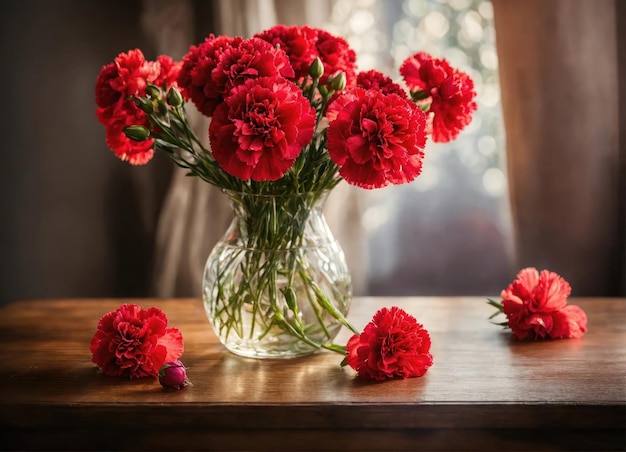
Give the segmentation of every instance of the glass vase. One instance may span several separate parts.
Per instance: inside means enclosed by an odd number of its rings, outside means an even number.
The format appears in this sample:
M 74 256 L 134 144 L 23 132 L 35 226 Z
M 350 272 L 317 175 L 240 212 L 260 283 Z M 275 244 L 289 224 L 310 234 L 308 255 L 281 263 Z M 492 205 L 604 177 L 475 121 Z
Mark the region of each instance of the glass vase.
M 233 219 L 226 233 L 213 249 L 206 262 L 203 283 L 203 294 L 206 313 L 219 339 L 228 350 L 237 355 L 256 358 L 284 358 L 310 354 L 330 344 L 341 328 L 341 320 L 348 313 L 351 297 L 351 279 L 342 249 L 332 234 L 322 213 L 328 191 L 280 195 L 259 195 L 226 191 L 233 209 Z

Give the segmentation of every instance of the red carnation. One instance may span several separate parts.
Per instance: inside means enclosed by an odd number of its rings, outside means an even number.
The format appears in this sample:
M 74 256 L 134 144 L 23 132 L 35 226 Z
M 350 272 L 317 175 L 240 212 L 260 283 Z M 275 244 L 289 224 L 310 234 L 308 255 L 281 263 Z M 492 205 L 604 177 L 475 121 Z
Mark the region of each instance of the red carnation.
M 368 71 L 359 73 L 357 77 L 357 86 L 366 90 L 371 89 L 377 90 L 385 94 L 396 94 L 406 99 L 408 99 L 406 91 L 401 86 L 394 82 L 393 82 L 391 78 L 386 76 L 380 72 L 375 70 L 370 70 Z
M 426 140 L 426 121 L 425 114 L 406 99 L 394 94 L 385 95 L 377 91 L 357 88 L 340 96 L 329 106 L 327 116 L 335 119 L 331 121 L 327 131 L 329 157 L 340 167 L 339 173 L 348 183 L 369 189 L 383 187 L 389 184 L 401 184 L 412 181 L 421 173 L 423 150 Z
M 229 93 L 232 88 L 240 85 L 250 78 L 254 78 L 279 76 L 293 78 L 294 72 L 284 51 L 274 47 L 266 41 L 256 38 L 242 41 L 237 47 L 226 48 L 220 56 L 217 66 L 211 71 L 211 76 L 215 83 L 215 88 L 218 94 L 224 97 Z
M 115 107 L 118 102 L 126 102 L 129 96 L 144 95 L 147 84 L 151 83 L 158 77 L 160 69 L 158 63 L 147 61 L 140 49 L 134 49 L 125 53 L 121 53 L 115 58 L 114 62 L 102 68 L 96 83 L 96 104 L 101 108 L 106 108 Z
M 102 68 L 97 78 L 95 88 L 95 99 L 97 107 L 104 109 L 112 106 L 119 102 L 124 96 L 124 93 L 116 89 L 114 89 L 110 82 L 119 76 L 117 64 L 113 62 Z
M 437 59 L 424 52 L 419 52 L 404 60 L 399 71 L 411 91 L 424 91 L 429 95 L 431 89 L 439 86 L 450 76 L 454 70 L 445 59 Z
M 308 75 L 309 66 L 317 56 L 321 59 L 324 67 L 324 73 L 320 79 L 320 84 L 326 84 L 329 77 L 341 72 L 346 74 L 348 88 L 356 86 L 356 55 L 345 39 L 331 34 L 324 30 L 306 26 L 287 26 L 279 25 L 256 35 L 256 36 L 272 44 L 277 45 L 287 53 L 295 72 L 295 78 L 300 79 Z
M 152 139 L 139 142 L 134 141 L 125 136 L 123 131 L 126 126 L 139 125 L 148 126 L 148 121 L 145 115 L 135 104 L 133 98 L 145 96 L 147 84 L 155 83 L 163 73 L 161 63 L 146 61 L 143 54 L 140 50 L 136 49 L 128 52 L 119 54 L 112 63 L 103 67 L 97 79 L 95 90 L 97 107 L 96 114 L 100 122 L 106 126 L 106 140 L 107 144 L 117 157 L 132 164 L 146 164 L 152 157 L 154 152 L 152 148 L 153 143 Z M 168 57 L 161 58 L 167 69 L 169 64 Z M 175 67 L 172 62 L 171 69 Z M 168 79 L 166 74 L 164 80 Z
M 120 160 L 125 161 L 132 165 L 143 165 L 149 162 L 152 158 L 154 154 L 153 143 L 154 145 L 154 139 L 148 139 L 141 141 L 135 141 L 126 136 L 124 129 L 129 126 L 138 125 L 145 125 L 147 122 L 144 117 L 139 119 L 132 119 L 138 117 L 128 116 L 121 116 L 116 120 L 110 122 L 106 129 L 106 144 Z
M 128 97 L 145 95 L 145 89 L 148 84 L 153 82 L 159 76 L 160 68 L 158 63 L 147 61 L 139 49 L 135 49 L 125 53 L 120 53 L 112 63 L 103 67 L 97 78 L 95 89 L 95 97 L 97 106 L 101 109 L 111 109 L 114 116 L 120 110 L 127 109 L 127 104 L 134 102 Z
M 324 73 L 319 82 L 323 84 L 326 83 L 329 76 L 333 76 L 339 72 L 345 72 L 347 82 L 346 87 L 351 88 L 356 87 L 356 55 L 345 39 L 331 34 L 324 30 L 319 29 L 316 45 L 318 55 L 324 66 Z
M 277 25 L 254 36 L 268 42 L 273 46 L 280 47 L 287 55 L 294 70 L 296 80 L 300 80 L 308 75 L 309 67 L 318 54 L 315 44 L 316 44 L 318 34 L 317 29 L 306 26 L 293 26 Z
M 110 376 L 121 376 L 131 378 L 156 377 L 160 369 L 165 362 L 177 360 L 183 354 L 183 340 L 181 332 L 176 328 L 167 328 L 168 320 L 164 312 L 155 307 L 145 310 L 134 304 L 124 304 L 116 310 L 105 314 L 100 320 L 95 334 L 91 342 L 90 349 L 93 355 L 92 361 L 99 366 L 103 374 Z
M 406 59 L 400 67 L 400 72 L 411 91 L 416 92 L 421 91 L 430 101 L 430 111 L 433 115 L 432 120 L 432 137 L 435 142 L 448 142 L 454 140 L 463 129 L 471 122 L 472 114 L 477 108 L 474 99 L 476 95 L 473 82 L 469 75 L 451 67 L 445 59 L 436 59 L 422 51 Z
M 189 52 L 184 56 L 178 79 L 178 84 L 185 98 L 192 100 L 198 110 L 208 117 L 212 116 L 214 110 L 222 101 L 222 93 L 218 92 L 215 82 L 211 76 L 212 72 L 217 66 L 220 56 L 229 48 L 236 47 L 242 42 L 242 38 L 238 37 L 218 36 L 210 35 L 205 41 L 197 46 L 191 46 Z
M 397 306 L 390 309 L 383 308 L 377 312 L 360 335 L 356 334 L 347 342 L 347 364 L 358 372 L 360 377 L 378 380 L 383 380 L 395 377 L 407 378 L 420 376 L 424 375 L 433 362 L 430 352 L 431 341 L 428 333 L 416 319 Z
M 557 274 L 546 270 L 539 272 L 534 268 L 525 268 L 519 272 L 516 278 L 501 294 L 502 300 L 501 305 L 508 319 L 508 325 L 517 339 L 560 338 L 566 338 L 581 337 L 586 331 L 587 318 L 583 310 L 576 306 L 566 304 L 571 291 L 569 283 Z
M 244 180 L 251 179 L 257 181 L 280 179 L 293 164 L 304 146 L 308 144 L 313 136 L 316 119 L 315 112 L 296 84 L 281 77 L 265 77 L 257 79 L 249 79 L 242 85 L 235 87 L 215 111 L 209 129 L 210 142 L 215 160 L 227 173 Z
M 182 66 L 182 62 L 175 62 L 171 57 L 164 55 L 159 55 L 157 58 L 157 63 L 159 63 L 159 74 L 153 83 L 161 89 L 164 85 L 168 88 L 173 87 L 177 87 L 177 80 Z

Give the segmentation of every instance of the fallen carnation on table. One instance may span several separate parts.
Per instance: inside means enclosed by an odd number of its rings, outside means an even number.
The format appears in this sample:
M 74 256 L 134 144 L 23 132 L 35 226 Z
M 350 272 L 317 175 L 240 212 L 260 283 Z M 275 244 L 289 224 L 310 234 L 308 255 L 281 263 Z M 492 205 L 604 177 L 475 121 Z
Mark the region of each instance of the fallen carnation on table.
M 433 362 L 430 352 L 431 341 L 428 333 L 416 319 L 398 307 L 383 308 L 377 312 L 361 334 L 354 334 L 347 343 L 347 355 L 344 363 L 356 370 L 359 376 L 376 380 L 383 380 L 395 377 L 418 377 L 424 375 Z
M 191 48 L 180 63 L 163 54 L 149 62 L 138 48 L 121 54 L 100 70 L 95 89 L 98 119 L 106 128 L 106 143 L 117 157 L 136 166 L 151 161 L 155 149 L 169 156 L 174 163 L 229 194 L 232 202 L 245 211 L 246 249 L 262 249 L 268 257 L 303 243 L 307 212 L 342 180 L 366 190 L 411 182 L 421 173 L 426 141 L 450 142 L 469 124 L 476 108 L 474 83 L 468 74 L 422 51 L 409 56 L 399 68 L 403 86 L 378 71 L 357 72 L 356 55 L 345 39 L 313 27 L 278 25 L 249 38 L 211 35 Z M 411 316 L 396 308 L 377 314 L 361 335 L 346 319 L 340 305 L 347 306 L 351 290 L 336 296 L 340 283 L 327 284 L 323 291 L 307 273 L 299 255 L 290 260 L 286 271 L 274 259 L 248 258 L 239 265 L 233 254 L 233 268 L 240 268 L 247 275 L 264 275 L 232 288 L 218 279 L 209 290 L 214 311 L 229 318 L 215 320 L 229 333 L 256 340 L 271 334 L 287 334 L 314 349 L 328 349 L 346 355 L 346 346 L 331 343 L 338 323 L 356 333 L 349 342 L 346 362 L 365 378 L 412 377 L 422 375 L 432 362 L 428 333 Z M 190 126 L 186 111 L 188 101 L 211 122 L 203 133 L 210 146 Z M 265 206 L 242 195 L 258 195 L 257 201 L 280 195 L 295 195 L 259 216 Z M 267 313 L 268 319 L 253 318 L 251 330 L 246 333 L 240 306 L 250 299 L 254 316 Z M 125 363 L 124 373 L 135 376 L 154 373 L 155 365 L 143 362 L 134 366 Z M 303 324 L 300 303 L 308 303 L 305 310 L 315 313 L 314 323 Z M 309 332 L 322 330 L 327 335 L 323 342 Z M 108 372 L 118 371 L 109 360 L 103 363 Z M 298 280 L 302 286 L 299 291 L 293 288 Z
M 176 361 L 183 353 L 184 347 L 182 334 L 178 328 L 168 327 L 168 319 L 164 312 L 158 308 L 152 307 L 146 310 L 135 304 L 124 304 L 117 309 L 104 315 L 98 322 L 97 330 L 91 341 L 90 348 L 92 355 L 92 360 L 101 370 L 104 375 L 132 378 L 157 377 L 160 370 L 166 362 Z
M 539 273 L 536 268 L 525 268 L 519 272 L 516 278 L 501 294 L 502 301 L 489 300 L 488 304 L 498 309 L 489 319 L 504 313 L 507 317 L 507 321 L 498 324 L 510 329 L 517 339 L 558 339 L 582 337 L 587 328 L 587 317 L 585 313 L 580 307 L 566 304 L 572 290 L 568 282 L 556 273 L 544 269 Z

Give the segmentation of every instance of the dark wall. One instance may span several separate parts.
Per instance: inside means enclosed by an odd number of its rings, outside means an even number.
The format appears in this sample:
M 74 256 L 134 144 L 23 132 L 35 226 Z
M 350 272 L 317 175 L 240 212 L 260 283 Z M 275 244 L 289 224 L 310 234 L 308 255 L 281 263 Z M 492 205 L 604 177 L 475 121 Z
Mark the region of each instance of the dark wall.
M 2 140 L 0 174 L 0 252 L 0 305 L 19 298 L 42 297 L 126 296 L 146 294 L 150 273 L 150 256 L 156 220 L 171 169 L 169 162 L 158 159 L 146 167 L 134 168 L 118 160 L 106 147 L 104 129 L 95 117 L 94 86 L 99 70 L 121 51 L 141 47 L 149 58 L 154 58 L 139 26 L 140 2 L 123 0 L 101 2 L 77 0 L 22 0 L 0 3 L 2 69 L 0 76 L 2 88 L 0 122 Z

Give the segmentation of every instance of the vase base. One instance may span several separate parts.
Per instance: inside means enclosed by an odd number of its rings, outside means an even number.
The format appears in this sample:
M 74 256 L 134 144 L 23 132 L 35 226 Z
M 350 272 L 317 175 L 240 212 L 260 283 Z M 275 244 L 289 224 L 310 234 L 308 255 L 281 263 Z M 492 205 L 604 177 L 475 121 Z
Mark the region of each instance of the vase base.
M 302 347 L 295 347 L 292 349 L 270 349 L 258 348 L 240 347 L 236 345 L 224 344 L 226 349 L 231 353 L 238 356 L 257 359 L 285 359 L 296 358 L 311 355 L 316 353 L 320 350 L 305 345 Z
M 281 359 L 296 358 L 301 356 L 312 355 L 320 350 L 291 337 L 286 337 L 283 335 L 270 338 L 265 337 L 265 340 L 245 340 L 239 339 L 235 340 L 221 339 L 222 344 L 230 353 L 247 358 L 268 359 Z

